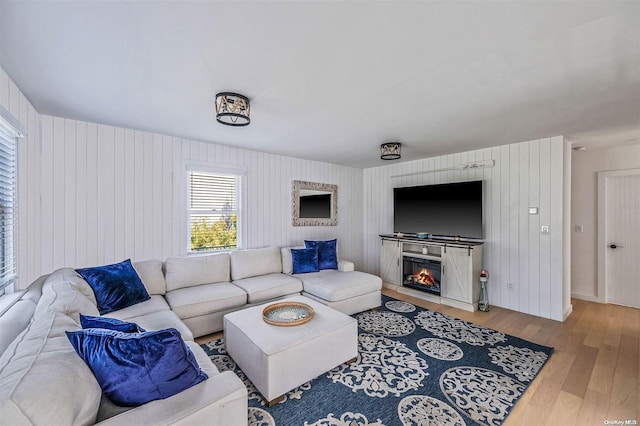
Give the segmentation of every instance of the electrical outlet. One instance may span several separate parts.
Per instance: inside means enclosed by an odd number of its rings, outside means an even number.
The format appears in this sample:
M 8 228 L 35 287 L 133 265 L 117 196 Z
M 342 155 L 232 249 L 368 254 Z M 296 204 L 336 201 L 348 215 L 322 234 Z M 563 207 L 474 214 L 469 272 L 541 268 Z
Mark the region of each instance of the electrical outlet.
M 541 234 L 546 235 L 550 234 L 549 233 L 549 226 L 543 225 L 541 227 Z

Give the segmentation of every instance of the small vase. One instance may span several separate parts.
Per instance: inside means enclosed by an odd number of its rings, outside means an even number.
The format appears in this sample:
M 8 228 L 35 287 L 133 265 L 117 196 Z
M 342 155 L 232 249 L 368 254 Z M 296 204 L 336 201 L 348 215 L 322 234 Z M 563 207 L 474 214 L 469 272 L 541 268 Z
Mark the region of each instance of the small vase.
M 480 285 L 480 289 L 478 303 L 478 307 L 479 311 L 487 312 L 490 310 L 489 303 L 487 287 L 487 283 L 486 280 L 481 280 Z

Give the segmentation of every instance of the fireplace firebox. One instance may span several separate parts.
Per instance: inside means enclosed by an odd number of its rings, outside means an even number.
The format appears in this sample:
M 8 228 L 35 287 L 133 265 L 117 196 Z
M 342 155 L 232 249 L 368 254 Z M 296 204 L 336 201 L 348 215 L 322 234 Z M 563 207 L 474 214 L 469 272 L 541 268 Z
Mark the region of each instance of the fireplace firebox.
M 433 294 L 440 296 L 441 292 L 441 261 L 408 256 L 403 256 L 403 286 Z

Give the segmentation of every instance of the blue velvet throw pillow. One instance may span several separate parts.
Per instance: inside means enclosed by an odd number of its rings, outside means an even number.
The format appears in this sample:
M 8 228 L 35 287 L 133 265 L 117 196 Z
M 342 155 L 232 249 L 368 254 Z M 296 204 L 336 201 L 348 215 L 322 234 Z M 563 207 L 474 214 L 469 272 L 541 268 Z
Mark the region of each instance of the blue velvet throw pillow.
M 336 238 L 332 240 L 311 241 L 305 240 L 305 246 L 308 248 L 316 248 L 318 251 L 318 270 L 329 269 L 338 269 L 338 265 L 336 245 L 337 241 Z
M 116 405 L 130 407 L 142 405 L 150 401 L 167 398 L 201 382 L 209 377 L 199 367 L 194 355 L 184 342 L 179 332 L 173 328 L 142 333 L 124 333 L 111 330 L 91 328 L 90 329 L 66 332 L 68 338 L 77 353 L 91 369 L 105 395 Z
M 318 253 L 317 249 L 313 248 L 307 248 L 303 249 L 291 249 L 293 267 L 292 268 L 294 274 L 314 272 L 318 272 Z
M 80 269 L 76 270 L 87 282 L 93 290 L 97 301 L 98 310 L 101 315 L 125 308 L 150 299 L 150 297 L 140 278 L 132 265 L 130 260 L 128 259 L 120 263 L 96 267 Z
M 147 331 L 135 323 L 119 320 L 114 318 L 87 316 L 80 313 L 80 322 L 83 329 L 88 329 L 93 328 L 113 330 L 125 333 L 139 333 Z

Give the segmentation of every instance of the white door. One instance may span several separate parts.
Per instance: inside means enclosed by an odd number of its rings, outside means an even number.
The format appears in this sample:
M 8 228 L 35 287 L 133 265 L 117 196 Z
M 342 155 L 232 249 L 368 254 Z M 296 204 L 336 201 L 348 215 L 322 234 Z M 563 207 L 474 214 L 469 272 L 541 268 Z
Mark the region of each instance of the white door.
M 600 177 L 600 190 L 604 190 L 604 215 L 604 235 L 599 240 L 599 252 L 604 254 L 604 282 L 606 298 L 605 302 L 635 307 L 640 307 L 640 170 L 636 171 L 627 171 L 602 173 Z

